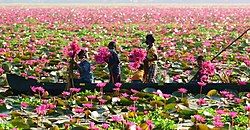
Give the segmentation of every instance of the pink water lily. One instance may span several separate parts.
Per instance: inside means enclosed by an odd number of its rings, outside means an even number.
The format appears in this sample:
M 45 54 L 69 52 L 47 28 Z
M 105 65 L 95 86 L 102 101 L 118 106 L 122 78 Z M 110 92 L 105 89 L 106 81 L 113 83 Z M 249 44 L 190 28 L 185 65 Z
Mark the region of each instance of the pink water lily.
M 0 66 L 0 77 L 4 72 L 4 71 Z
M 223 110 L 219 109 L 217 111 L 216 109 L 216 114 L 220 115 L 225 114 L 227 113 Z
M 72 93 L 76 93 L 80 92 L 81 89 L 79 88 L 70 88 L 70 92 Z
M 122 85 L 122 83 L 115 83 L 115 87 L 120 88 Z
M 84 112 L 84 108 L 79 107 L 75 107 L 73 110 L 74 112 L 80 114 Z
M 118 115 L 113 115 L 112 117 L 111 115 L 111 120 L 115 122 L 120 122 L 124 120 L 122 116 Z
M 179 92 L 183 94 L 187 93 L 187 89 L 183 88 L 179 88 L 178 91 Z
M 203 123 L 205 122 L 205 118 L 203 116 L 199 115 L 194 115 L 194 119 L 198 122 Z
M 82 105 L 87 108 L 92 108 L 93 106 L 93 104 L 91 103 L 86 103 Z
M 151 130 L 153 130 L 154 126 L 153 121 L 151 120 L 146 120 L 146 124 L 148 125 L 148 129 Z
M 35 110 L 38 115 L 46 115 L 47 113 L 47 109 L 48 111 L 47 107 L 48 106 L 43 104 L 41 105 L 36 107 Z
M 232 118 L 233 118 L 237 117 L 238 113 L 236 112 L 229 112 L 229 116 Z
M 246 106 L 245 105 L 245 110 L 249 112 L 250 112 L 250 105 Z
M 21 102 L 21 104 L 20 104 L 22 108 L 27 108 L 29 104 L 26 102 Z
M 99 88 L 104 88 L 105 87 L 107 83 L 97 83 L 96 87 L 97 86 Z
M 2 119 L 8 117 L 8 114 L 6 114 L 0 113 L 0 118 Z
M 0 106 L 5 104 L 5 100 L 4 99 L 0 99 Z
M 220 128 L 224 127 L 224 124 L 221 119 L 221 116 L 215 116 L 213 119 L 213 125 L 216 127 Z
M 103 129 L 108 129 L 110 125 L 106 123 L 103 123 L 102 126 Z
M 70 92 L 64 91 L 62 93 L 63 98 L 64 97 L 66 97 L 70 95 Z
M 32 85 L 31 90 L 35 93 L 43 94 L 45 91 L 46 90 L 42 87 L 39 87 L 33 86 Z
M 204 98 L 201 98 L 197 100 L 199 101 L 195 102 L 200 106 L 208 103 L 206 101 Z

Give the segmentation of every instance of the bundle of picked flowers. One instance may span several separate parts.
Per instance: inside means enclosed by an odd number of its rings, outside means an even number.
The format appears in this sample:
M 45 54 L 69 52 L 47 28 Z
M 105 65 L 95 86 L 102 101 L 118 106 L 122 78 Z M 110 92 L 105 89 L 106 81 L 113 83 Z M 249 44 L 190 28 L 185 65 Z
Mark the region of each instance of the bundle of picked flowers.
M 63 52 L 64 56 L 72 58 L 76 57 L 75 56 L 81 49 L 77 42 L 76 41 L 72 41 L 74 42 L 69 43 L 69 45 L 65 47 L 64 48 Z
M 145 59 L 147 55 L 147 54 L 146 50 L 138 48 L 134 48 L 130 53 L 129 58 L 130 63 L 129 64 L 129 68 L 133 70 L 134 70 L 138 69 Z
M 94 57 L 96 61 L 96 63 L 101 64 L 102 64 L 108 61 L 108 59 L 110 55 L 109 49 L 106 47 L 100 47 Z

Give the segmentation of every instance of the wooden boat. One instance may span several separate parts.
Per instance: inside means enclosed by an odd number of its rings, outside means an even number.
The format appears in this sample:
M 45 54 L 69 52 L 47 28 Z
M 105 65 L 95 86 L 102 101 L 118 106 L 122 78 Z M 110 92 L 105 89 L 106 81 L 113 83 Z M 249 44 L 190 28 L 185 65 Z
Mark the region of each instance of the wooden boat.
M 23 77 L 13 74 L 7 74 L 7 79 L 8 83 L 14 94 L 28 94 L 28 95 L 32 94 L 31 87 L 34 86 L 40 86 L 42 87 L 49 92 L 50 95 L 58 95 L 62 93 L 65 89 L 67 85 L 67 83 L 54 83 L 38 82 L 37 80 L 31 79 L 27 79 Z M 161 90 L 164 93 L 172 93 L 183 87 L 187 89 L 189 93 L 198 94 L 200 90 L 200 88 L 198 84 L 194 83 L 175 83 L 155 84 L 149 84 L 139 83 L 135 84 L 129 83 L 125 83 L 121 85 L 123 89 L 129 89 L 142 90 L 146 88 L 152 88 Z M 205 93 L 213 89 L 215 89 L 219 91 L 224 90 L 231 90 L 237 92 L 250 92 L 250 85 L 249 83 L 245 85 L 232 84 L 224 83 L 212 83 L 205 86 L 204 85 L 202 92 Z M 74 83 L 75 87 L 80 88 L 81 88 L 82 91 L 87 90 L 93 90 L 97 89 L 98 90 L 95 83 L 91 84 L 88 84 L 75 81 Z M 104 88 L 105 93 L 106 92 L 112 92 L 113 90 L 114 84 L 107 84 Z

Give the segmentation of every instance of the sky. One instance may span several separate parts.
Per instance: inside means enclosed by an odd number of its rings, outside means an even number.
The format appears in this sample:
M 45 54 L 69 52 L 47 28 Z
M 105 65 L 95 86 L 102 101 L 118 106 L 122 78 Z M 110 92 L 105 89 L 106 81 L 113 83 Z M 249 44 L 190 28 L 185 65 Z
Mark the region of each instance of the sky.
M 249 5 L 250 1 L 250 0 L 0 0 L 0 3 L 248 3 Z

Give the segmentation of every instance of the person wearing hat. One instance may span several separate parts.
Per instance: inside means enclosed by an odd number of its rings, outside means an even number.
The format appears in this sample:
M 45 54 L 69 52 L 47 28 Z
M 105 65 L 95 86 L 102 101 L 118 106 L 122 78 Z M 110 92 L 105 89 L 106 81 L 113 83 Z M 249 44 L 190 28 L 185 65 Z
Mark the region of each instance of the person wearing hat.
M 110 83 L 114 83 L 121 82 L 121 78 L 120 74 L 121 76 L 120 60 L 118 55 L 116 51 L 116 43 L 115 41 L 111 41 L 108 45 L 109 50 L 110 54 L 110 55 L 107 62 L 108 63 L 108 67 L 110 75 Z
M 158 57 L 157 54 L 157 50 L 155 46 L 154 45 L 155 40 L 152 34 L 148 34 L 146 37 L 146 43 L 148 46 L 147 51 L 147 55 L 145 60 L 144 61 L 144 82 L 147 83 L 156 83 L 156 78 L 155 80 L 156 76 L 157 62 Z

